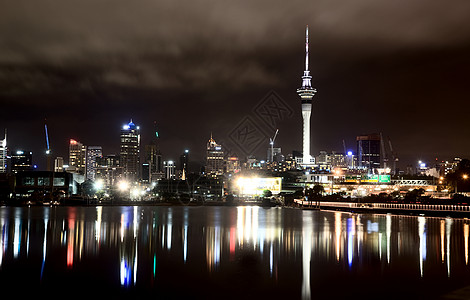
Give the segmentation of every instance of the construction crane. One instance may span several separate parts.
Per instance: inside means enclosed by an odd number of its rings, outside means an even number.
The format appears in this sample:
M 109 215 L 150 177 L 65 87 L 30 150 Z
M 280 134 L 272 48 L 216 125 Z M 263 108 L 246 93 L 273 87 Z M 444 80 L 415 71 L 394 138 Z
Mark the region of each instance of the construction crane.
M 49 141 L 48 131 L 47 126 L 47 121 L 45 118 L 45 128 L 46 146 L 46 150 L 47 166 L 47 171 L 51 171 L 51 151 Z
M 393 163 L 393 169 L 392 174 L 394 174 L 395 176 L 396 170 L 396 164 L 399 160 L 394 151 L 392 145 L 390 138 L 389 136 L 388 139 L 390 150 L 392 155 Z
M 274 152 L 273 150 L 274 142 L 277 136 L 279 130 L 277 129 L 275 133 L 273 138 L 272 139 L 270 138 L 271 154 L 271 161 L 274 161 L 274 156 L 273 152 Z

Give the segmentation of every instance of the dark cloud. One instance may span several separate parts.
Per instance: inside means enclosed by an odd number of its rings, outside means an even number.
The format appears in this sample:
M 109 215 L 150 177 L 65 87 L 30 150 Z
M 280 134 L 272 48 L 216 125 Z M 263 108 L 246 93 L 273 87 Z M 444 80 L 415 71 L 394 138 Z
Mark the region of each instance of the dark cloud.
M 470 63 L 468 56 L 470 31 L 469 21 L 470 3 L 462 0 L 450 2 L 436 0 L 400 1 L 357 0 L 289 1 L 122 1 L 69 1 L 47 0 L 33 2 L 20 0 L 3 2 L 0 14 L 0 97 L 3 108 L 0 114 L 0 127 L 8 127 L 12 144 L 18 147 L 29 147 L 39 153 L 43 143 L 43 119 L 47 116 L 58 154 L 66 156 L 66 139 L 73 137 L 88 144 L 103 144 L 105 152 L 117 151 L 120 125 L 131 117 L 141 124 L 144 132 L 157 120 L 160 125 L 164 150 L 173 160 L 184 147 L 193 148 L 197 159 L 202 159 L 204 145 L 211 131 L 222 140 L 228 140 L 228 134 L 243 117 L 252 115 L 254 107 L 271 90 L 275 90 L 296 113 L 293 117 L 282 122 L 278 139 L 285 152 L 301 148 L 300 109 L 295 90 L 300 83 L 303 65 L 304 26 L 309 23 L 312 76 L 318 93 L 315 97 L 312 119 L 312 150 L 342 150 L 342 139 L 353 145 L 356 134 L 378 131 L 390 136 L 399 152 L 413 161 L 419 154 L 427 157 L 465 155 L 470 152 L 470 142 L 460 138 L 470 130 L 464 119 L 468 107 L 466 93 Z

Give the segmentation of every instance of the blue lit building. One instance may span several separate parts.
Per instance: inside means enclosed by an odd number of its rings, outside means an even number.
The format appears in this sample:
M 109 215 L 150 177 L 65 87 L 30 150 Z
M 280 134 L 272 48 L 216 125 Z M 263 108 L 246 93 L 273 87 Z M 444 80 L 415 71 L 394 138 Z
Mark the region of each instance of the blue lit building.
M 128 124 L 122 126 L 120 138 L 120 165 L 123 169 L 123 174 L 125 179 L 129 181 L 134 182 L 139 179 L 140 171 L 140 127 L 135 125 L 131 120 Z

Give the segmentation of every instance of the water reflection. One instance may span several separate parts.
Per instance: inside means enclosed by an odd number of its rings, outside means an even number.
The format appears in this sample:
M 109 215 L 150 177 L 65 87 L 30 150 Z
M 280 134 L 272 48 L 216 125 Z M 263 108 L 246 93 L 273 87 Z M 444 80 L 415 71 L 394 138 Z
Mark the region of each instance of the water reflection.
M 327 278 L 334 280 L 352 274 L 359 279 L 386 278 L 400 274 L 409 279 L 420 278 L 431 281 L 440 279 L 441 274 L 450 279 L 468 277 L 468 257 L 469 225 L 467 219 L 461 219 L 344 213 L 274 208 L 247 207 L 60 207 L 0 208 L 0 275 L 6 278 L 11 267 L 21 261 L 26 261 L 39 281 L 66 273 L 87 265 L 88 272 L 101 268 L 110 281 L 124 287 L 147 287 L 157 286 L 172 274 L 188 274 L 189 278 L 200 277 L 200 280 L 215 280 L 211 273 L 247 277 L 241 284 L 280 287 L 289 293 L 307 299 L 326 288 L 322 286 Z

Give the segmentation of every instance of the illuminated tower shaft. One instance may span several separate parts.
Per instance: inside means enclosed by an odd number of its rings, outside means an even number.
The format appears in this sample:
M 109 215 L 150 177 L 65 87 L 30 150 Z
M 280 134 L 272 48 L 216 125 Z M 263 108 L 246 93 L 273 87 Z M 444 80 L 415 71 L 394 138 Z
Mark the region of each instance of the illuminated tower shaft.
M 307 103 L 302 105 L 303 129 L 303 164 L 309 164 L 311 159 L 310 150 L 310 127 L 311 109 L 312 105 Z
M 311 77 L 309 73 L 309 58 L 308 29 L 307 25 L 306 32 L 306 50 L 305 65 L 305 69 L 304 73 L 302 77 L 302 87 L 297 90 L 297 94 L 298 93 L 301 99 L 302 110 L 303 124 L 303 166 L 311 164 L 310 145 L 310 123 L 312 104 L 312 99 L 316 92 L 316 89 L 312 88 L 311 83 Z

